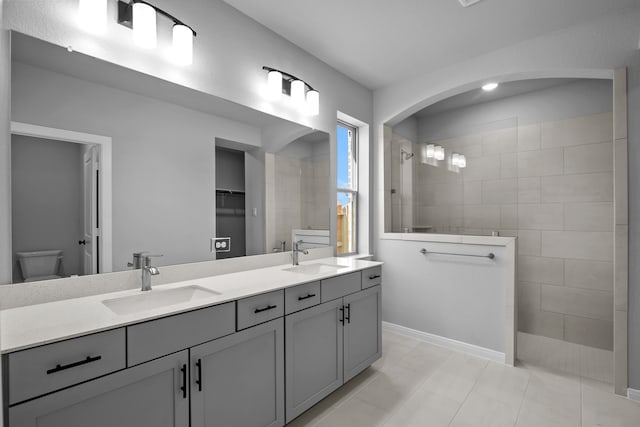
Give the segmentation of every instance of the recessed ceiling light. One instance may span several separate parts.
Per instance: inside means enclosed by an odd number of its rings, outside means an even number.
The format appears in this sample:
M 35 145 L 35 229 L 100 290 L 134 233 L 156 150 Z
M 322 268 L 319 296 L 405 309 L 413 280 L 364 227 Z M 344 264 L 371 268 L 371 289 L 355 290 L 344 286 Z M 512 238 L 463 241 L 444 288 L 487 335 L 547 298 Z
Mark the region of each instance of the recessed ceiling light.
M 491 91 L 495 90 L 498 86 L 498 83 L 492 82 L 491 82 L 483 85 L 482 88 L 484 91 Z
M 473 5 L 477 3 L 482 0 L 458 0 L 460 4 L 464 7 L 468 7 Z

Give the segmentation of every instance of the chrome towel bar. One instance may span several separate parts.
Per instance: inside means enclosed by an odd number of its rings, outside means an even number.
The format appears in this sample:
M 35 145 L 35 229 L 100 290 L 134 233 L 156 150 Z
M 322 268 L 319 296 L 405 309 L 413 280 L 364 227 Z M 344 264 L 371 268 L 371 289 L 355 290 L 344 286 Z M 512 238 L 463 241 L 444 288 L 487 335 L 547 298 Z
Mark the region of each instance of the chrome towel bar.
M 492 252 L 486 255 L 482 255 L 468 254 L 457 253 L 439 252 L 429 251 L 424 248 L 422 248 L 419 252 L 424 255 L 430 254 L 447 255 L 457 256 L 476 257 L 482 258 L 495 259 L 495 254 L 493 253 Z

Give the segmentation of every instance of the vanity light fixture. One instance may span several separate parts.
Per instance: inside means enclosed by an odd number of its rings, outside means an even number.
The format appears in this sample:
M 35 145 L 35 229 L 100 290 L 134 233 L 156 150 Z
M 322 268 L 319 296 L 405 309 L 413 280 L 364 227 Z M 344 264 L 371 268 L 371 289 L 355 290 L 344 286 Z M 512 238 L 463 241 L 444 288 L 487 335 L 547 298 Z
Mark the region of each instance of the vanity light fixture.
M 315 116 L 319 114 L 319 101 L 320 99 L 319 92 L 304 81 L 291 74 L 266 66 L 262 66 L 263 70 L 267 71 L 267 89 L 266 94 L 267 98 L 273 101 L 281 100 L 283 94 L 289 96 L 293 105 L 300 111 L 311 116 Z
M 445 159 L 445 152 L 444 147 L 440 146 L 436 146 L 435 148 L 434 157 L 436 160 L 441 161 Z
M 488 92 L 491 91 L 495 90 L 499 85 L 498 83 L 494 82 L 491 82 L 484 84 L 482 87 L 483 90 Z
M 465 168 L 466 166 L 466 158 L 463 154 L 453 153 L 451 159 L 451 164 L 459 168 Z
M 433 144 L 428 144 L 427 146 L 426 144 L 425 154 L 426 158 L 435 158 L 435 145 Z
M 174 62 L 180 65 L 191 65 L 193 61 L 193 39 L 197 34 L 191 27 L 167 12 L 143 0 L 132 0 L 129 2 L 118 0 L 118 23 L 133 30 L 133 39 L 136 45 L 149 49 L 157 47 L 157 15 L 164 16 L 173 22 L 171 55 Z
M 107 19 L 107 0 L 79 0 L 78 7 L 78 23 L 86 31 L 96 34 L 102 34 L 106 31 Z

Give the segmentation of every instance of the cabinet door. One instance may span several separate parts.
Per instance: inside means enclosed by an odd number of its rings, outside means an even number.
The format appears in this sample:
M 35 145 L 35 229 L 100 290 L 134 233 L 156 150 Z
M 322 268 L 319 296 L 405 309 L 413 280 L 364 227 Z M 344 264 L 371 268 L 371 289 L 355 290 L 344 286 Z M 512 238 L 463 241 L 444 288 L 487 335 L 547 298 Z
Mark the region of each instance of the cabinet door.
M 21 404 L 9 408 L 9 427 L 139 427 L 143 426 L 166 427 L 189 427 L 188 382 L 187 373 L 188 353 L 186 350 L 127 369 Z
M 193 427 L 260 427 L 284 425 L 284 334 L 283 319 L 280 318 L 192 348 L 190 357 L 191 365 L 191 421 Z
M 345 313 L 344 332 L 344 381 L 347 381 L 359 373 L 381 357 L 381 286 L 375 286 L 344 298 Z
M 343 384 L 343 351 L 342 298 L 286 316 L 285 321 L 286 341 L 285 345 L 286 367 L 286 415 L 288 423 Z

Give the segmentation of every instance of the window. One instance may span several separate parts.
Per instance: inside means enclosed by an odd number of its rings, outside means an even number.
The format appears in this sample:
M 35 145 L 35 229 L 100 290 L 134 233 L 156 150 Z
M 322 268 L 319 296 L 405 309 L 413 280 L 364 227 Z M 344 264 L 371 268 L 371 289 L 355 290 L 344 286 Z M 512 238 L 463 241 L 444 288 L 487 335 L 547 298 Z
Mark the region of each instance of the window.
M 357 249 L 357 203 L 358 199 L 357 164 L 357 128 L 342 122 L 338 122 L 337 129 L 337 239 L 336 243 L 338 255 L 355 253 Z

